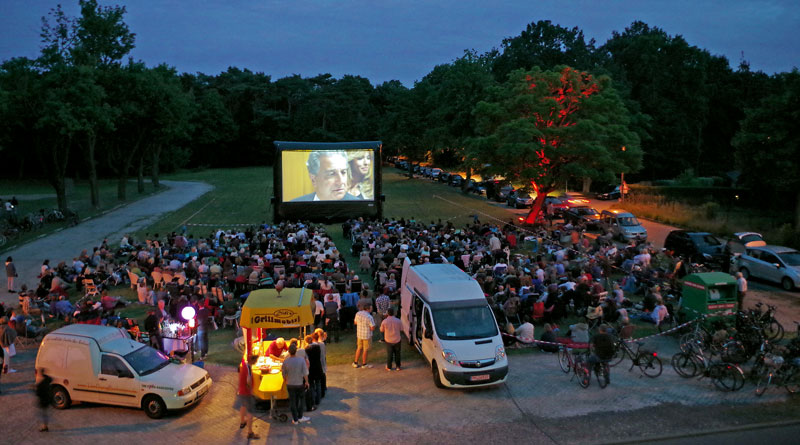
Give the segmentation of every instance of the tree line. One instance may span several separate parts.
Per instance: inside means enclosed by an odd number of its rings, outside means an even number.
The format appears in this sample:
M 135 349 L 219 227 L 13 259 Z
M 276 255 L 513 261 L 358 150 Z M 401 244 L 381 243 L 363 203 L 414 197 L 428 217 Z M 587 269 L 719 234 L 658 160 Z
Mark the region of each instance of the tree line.
M 140 193 L 147 175 L 157 187 L 160 172 L 189 167 L 223 167 L 271 164 L 274 140 L 322 141 L 383 140 L 385 155 L 397 154 L 471 172 L 510 174 L 542 186 L 573 178 L 613 182 L 613 176 L 624 171 L 632 181 L 671 178 L 691 170 L 695 175 L 726 177 L 731 171 L 741 170 L 740 183 L 770 192 L 798 191 L 796 104 L 798 100 L 798 71 L 771 75 L 751 70 L 744 59 L 734 70 L 727 59 L 690 44 L 682 37 L 637 21 L 602 44 L 584 37 L 583 31 L 538 20 L 486 53 L 467 51 L 458 59 L 438 65 L 410 88 L 395 80 L 375 85 L 359 75 L 302 77 L 295 75 L 273 80 L 269 75 L 235 67 L 216 75 L 180 73 L 166 63 L 154 66 L 128 58 L 137 37 L 124 22 L 125 7 L 99 6 L 95 0 L 80 0 L 80 16 L 68 18 L 58 6 L 42 21 L 42 51 L 37 59 L 13 58 L 0 63 L 0 151 L 5 167 L 0 175 L 47 178 L 65 207 L 64 180 L 69 177 L 87 178 L 92 188 L 92 203 L 97 204 L 97 179 L 103 177 L 118 178 L 118 197 L 125 200 L 127 180 L 136 177 Z M 569 119 L 550 119 L 550 113 L 566 113 Z

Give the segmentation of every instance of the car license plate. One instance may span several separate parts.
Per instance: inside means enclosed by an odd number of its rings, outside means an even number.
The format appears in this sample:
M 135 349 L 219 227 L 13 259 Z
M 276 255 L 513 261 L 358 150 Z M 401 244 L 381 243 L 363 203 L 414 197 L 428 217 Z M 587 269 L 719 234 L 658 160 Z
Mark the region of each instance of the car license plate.
M 488 380 L 490 379 L 490 375 L 486 374 L 482 375 L 475 375 L 470 377 L 470 381 L 474 381 L 472 382 L 479 381 L 483 381 Z
M 209 389 L 210 385 L 208 385 L 200 391 L 197 396 L 196 400 L 198 400 L 205 396 Z

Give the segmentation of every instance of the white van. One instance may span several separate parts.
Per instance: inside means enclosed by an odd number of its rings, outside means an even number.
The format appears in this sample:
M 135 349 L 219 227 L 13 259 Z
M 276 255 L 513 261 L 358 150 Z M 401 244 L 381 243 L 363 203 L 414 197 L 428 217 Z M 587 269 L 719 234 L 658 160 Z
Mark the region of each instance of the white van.
M 96 325 L 74 324 L 56 330 L 45 336 L 39 349 L 35 365 L 37 369 L 44 368 L 53 381 L 52 386 L 53 405 L 59 409 L 66 409 L 74 402 L 90 402 L 143 408 L 150 418 L 160 418 L 169 410 L 181 409 L 199 402 L 210 389 L 212 381 L 206 370 L 193 365 L 180 365 L 172 363 L 167 356 L 146 345 L 132 340 L 123 329 Z
M 404 264 L 401 286 L 401 318 L 403 329 L 411 344 L 417 348 L 430 365 L 434 383 L 438 387 L 473 387 L 495 385 L 505 382 L 508 371 L 508 362 L 497 322 L 478 283 L 453 264 L 428 264 L 412 266 L 407 258 Z
M 601 212 L 599 225 L 603 230 L 610 231 L 614 237 L 626 242 L 634 240 L 639 241 L 643 241 L 647 239 L 647 231 L 633 214 L 624 210 L 612 209 L 614 210 L 604 210 Z

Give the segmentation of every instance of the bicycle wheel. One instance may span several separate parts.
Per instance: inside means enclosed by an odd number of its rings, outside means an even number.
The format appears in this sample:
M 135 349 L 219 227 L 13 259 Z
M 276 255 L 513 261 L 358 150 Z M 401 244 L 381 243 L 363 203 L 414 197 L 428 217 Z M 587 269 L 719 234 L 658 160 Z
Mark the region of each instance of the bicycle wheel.
M 625 356 L 625 352 L 624 348 L 625 347 L 620 344 L 616 349 L 614 355 L 610 361 L 609 359 L 608 365 L 611 367 L 615 366 L 621 362 L 624 358 Z
M 559 363 L 561 370 L 565 373 L 570 373 L 570 360 L 569 353 L 565 348 L 560 348 L 558 352 L 558 357 Z
M 762 396 L 771 382 L 773 376 L 773 372 L 767 371 L 762 374 L 758 381 L 755 392 L 756 396 Z
M 800 391 L 800 368 L 793 366 L 790 368 L 786 369 L 783 378 L 783 385 L 789 394 L 794 394 Z
M 773 319 L 765 326 L 764 334 L 770 342 L 775 342 L 780 341 L 784 336 L 784 328 L 777 320 Z
M 663 370 L 662 363 L 659 357 L 658 357 L 652 353 L 640 354 L 639 359 L 639 367 L 642 373 L 650 378 L 654 378 L 660 376 Z
M 575 373 L 578 378 L 578 382 L 581 387 L 586 388 L 590 385 L 591 378 L 589 366 L 583 361 L 575 362 Z
M 607 364 L 601 363 L 595 364 L 595 373 L 598 383 L 601 388 L 605 388 L 609 384 L 610 380 L 609 375 L 610 369 Z
M 690 353 L 676 353 L 671 360 L 671 365 L 678 375 L 684 378 L 691 378 L 696 376 L 699 372 L 697 364 Z
M 744 378 L 742 373 L 734 365 L 727 363 L 717 363 L 709 367 L 709 374 L 714 380 L 715 386 L 722 391 L 732 392 L 742 388 L 744 384 Z

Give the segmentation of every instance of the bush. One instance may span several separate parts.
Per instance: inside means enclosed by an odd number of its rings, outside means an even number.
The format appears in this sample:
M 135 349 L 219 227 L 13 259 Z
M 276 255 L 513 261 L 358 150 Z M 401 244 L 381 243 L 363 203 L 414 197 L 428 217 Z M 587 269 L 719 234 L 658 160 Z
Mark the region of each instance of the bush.
M 791 224 L 787 223 L 781 226 L 778 231 L 778 239 L 775 241 L 781 245 L 796 248 L 800 248 L 800 231 L 796 230 Z

